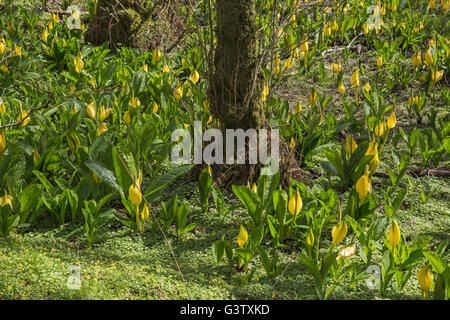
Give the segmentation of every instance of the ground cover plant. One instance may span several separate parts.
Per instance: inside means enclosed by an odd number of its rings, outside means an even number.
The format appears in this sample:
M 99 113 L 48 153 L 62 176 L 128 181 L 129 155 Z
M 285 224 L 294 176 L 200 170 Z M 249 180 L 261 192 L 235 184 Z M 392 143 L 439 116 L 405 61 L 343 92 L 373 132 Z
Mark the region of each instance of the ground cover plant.
M 306 1 L 295 0 L 125 1 L 121 10 L 104 1 L 54 1 L 0 0 L 0 299 L 428 299 L 445 300 L 449 298 L 450 276 L 448 242 L 450 238 L 450 170 L 449 1 L 372 0 Z M 278 129 L 280 140 L 280 169 L 273 175 L 262 165 L 176 163 L 171 156 L 189 137 L 172 137 L 180 129 L 194 137 L 197 123 L 206 129 Z M 109 9 L 117 15 L 117 25 L 99 23 Z M 123 39 L 129 31 L 140 37 Z

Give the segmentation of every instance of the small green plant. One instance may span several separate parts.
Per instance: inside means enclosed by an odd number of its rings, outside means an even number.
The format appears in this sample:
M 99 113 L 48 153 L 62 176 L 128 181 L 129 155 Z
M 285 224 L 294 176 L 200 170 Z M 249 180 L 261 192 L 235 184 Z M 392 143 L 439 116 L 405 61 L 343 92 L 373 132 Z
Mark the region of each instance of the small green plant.
M 115 209 L 102 210 L 103 206 L 107 204 L 113 194 L 109 194 L 101 199 L 98 203 L 94 200 L 84 201 L 85 206 L 82 210 L 83 216 L 84 216 L 86 237 L 87 237 L 89 247 L 91 247 L 93 242 L 98 236 L 98 230 L 101 225 L 107 222 L 114 217 Z

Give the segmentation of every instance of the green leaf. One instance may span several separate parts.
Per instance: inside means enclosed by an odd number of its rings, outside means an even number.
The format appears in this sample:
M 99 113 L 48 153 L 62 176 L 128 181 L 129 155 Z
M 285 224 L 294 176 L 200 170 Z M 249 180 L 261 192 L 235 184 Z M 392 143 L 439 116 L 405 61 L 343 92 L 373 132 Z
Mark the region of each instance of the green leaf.
M 125 198 L 124 192 L 118 183 L 116 176 L 100 162 L 93 160 L 89 160 L 85 162 L 85 165 L 103 181 L 106 183 L 120 194 L 122 198 Z
M 440 274 L 443 274 L 446 269 L 450 267 L 449 266 L 444 259 L 443 259 L 435 253 L 431 251 L 424 251 L 423 254 L 425 257 L 430 263 L 433 268 L 434 271 Z
M 157 193 L 162 189 L 184 174 L 191 170 L 194 165 L 192 164 L 185 164 L 187 165 L 182 165 L 175 168 L 171 170 L 164 175 L 159 177 L 150 184 L 146 189 L 150 191 L 145 195 L 146 200 L 150 202 L 156 199 L 158 195 Z

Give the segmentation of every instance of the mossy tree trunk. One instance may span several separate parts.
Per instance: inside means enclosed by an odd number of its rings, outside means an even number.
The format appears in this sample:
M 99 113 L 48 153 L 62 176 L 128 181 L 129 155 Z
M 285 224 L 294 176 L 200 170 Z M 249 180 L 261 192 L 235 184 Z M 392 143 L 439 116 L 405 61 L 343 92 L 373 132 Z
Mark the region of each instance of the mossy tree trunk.
M 227 129 L 233 129 L 240 128 L 245 129 L 252 128 L 257 129 L 264 126 L 264 115 L 261 97 L 264 80 L 258 62 L 258 32 L 254 0 L 216 0 L 217 28 L 216 35 L 217 45 L 214 57 L 214 70 L 209 93 L 212 113 L 223 125 Z

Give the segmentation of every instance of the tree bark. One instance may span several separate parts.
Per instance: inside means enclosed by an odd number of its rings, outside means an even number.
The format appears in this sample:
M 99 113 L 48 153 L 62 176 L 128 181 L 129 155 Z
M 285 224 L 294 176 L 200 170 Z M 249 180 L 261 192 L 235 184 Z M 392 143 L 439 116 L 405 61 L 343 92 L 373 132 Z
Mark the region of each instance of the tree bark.
M 209 92 L 212 115 L 220 121 L 226 129 L 233 129 L 240 128 L 245 129 L 252 128 L 257 129 L 263 127 L 265 119 L 261 96 L 264 83 L 264 78 L 258 63 L 258 32 L 254 0 L 217 0 L 216 4 L 217 16 L 217 28 L 216 33 L 217 45 L 214 57 L 214 70 Z

